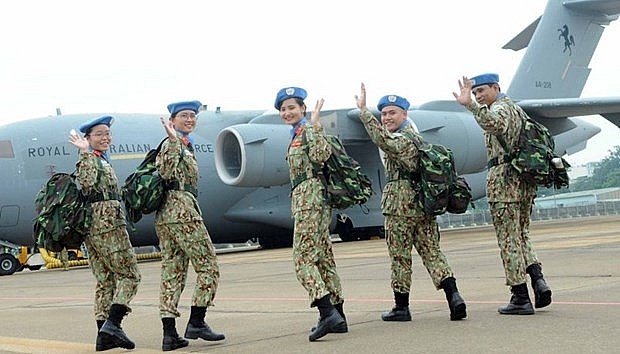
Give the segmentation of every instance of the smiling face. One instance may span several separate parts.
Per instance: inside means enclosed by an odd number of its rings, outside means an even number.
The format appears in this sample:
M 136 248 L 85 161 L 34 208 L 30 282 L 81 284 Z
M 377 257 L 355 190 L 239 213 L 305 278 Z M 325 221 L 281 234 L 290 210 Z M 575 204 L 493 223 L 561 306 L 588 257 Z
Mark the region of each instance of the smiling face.
M 297 124 L 305 115 L 306 106 L 299 99 L 295 98 L 289 98 L 282 102 L 279 113 L 281 118 L 284 123 L 293 126 Z
M 407 112 L 401 108 L 397 106 L 385 106 L 381 111 L 381 120 L 383 124 L 390 132 L 394 132 L 400 128 L 400 127 L 407 118 Z
M 498 84 L 485 84 L 476 87 L 472 89 L 472 94 L 475 96 L 477 103 L 489 106 L 496 100 L 498 95 L 500 92 L 500 88 Z
M 109 147 L 111 143 L 112 139 L 110 128 L 104 124 L 100 124 L 91 128 L 87 135 L 85 136 L 91 147 L 96 150 L 102 151 L 106 151 Z
M 175 118 L 170 118 L 173 123 L 175 129 L 185 134 L 189 134 L 195 129 L 197 121 L 197 117 L 196 113 L 192 110 L 184 110 L 176 113 Z

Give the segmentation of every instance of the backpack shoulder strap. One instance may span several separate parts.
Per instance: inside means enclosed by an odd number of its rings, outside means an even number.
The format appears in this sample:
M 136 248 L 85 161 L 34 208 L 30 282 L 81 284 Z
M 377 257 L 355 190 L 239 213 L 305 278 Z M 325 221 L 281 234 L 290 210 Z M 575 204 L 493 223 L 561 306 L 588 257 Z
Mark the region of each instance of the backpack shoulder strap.
M 515 148 L 510 149 L 506 140 L 504 136 L 498 135 L 494 135 L 494 136 L 502 147 L 506 155 L 504 155 L 501 162 L 498 156 L 491 158 L 487 163 L 487 167 L 490 168 L 497 165 L 510 162 L 513 158 L 513 154 L 515 153 Z M 521 121 L 521 125 L 518 134 L 520 136 L 525 126 L 526 120 L 531 119 L 526 115 L 519 114 L 519 118 Z M 517 145 L 520 138 L 517 136 Z
M 427 143 L 421 139 L 419 141 L 410 131 L 404 130 L 400 133 L 411 141 L 415 147 L 419 150 Z M 403 168 L 398 168 L 399 175 L 407 178 L 412 181 L 416 181 L 420 179 L 420 171 L 416 172 L 407 170 Z M 418 169 L 422 168 L 418 162 Z
M 165 138 L 161 140 L 159 144 L 155 150 L 158 152 L 160 151 L 162 147 L 164 142 L 169 139 L 169 137 L 165 137 Z

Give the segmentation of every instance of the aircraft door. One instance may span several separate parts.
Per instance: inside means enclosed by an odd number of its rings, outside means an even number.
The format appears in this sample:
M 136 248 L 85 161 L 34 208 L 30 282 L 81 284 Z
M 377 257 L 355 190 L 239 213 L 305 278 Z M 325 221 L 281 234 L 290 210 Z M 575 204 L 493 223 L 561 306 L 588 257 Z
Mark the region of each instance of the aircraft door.
M 19 218 L 19 207 L 15 205 L 4 206 L 0 207 L 0 227 L 10 227 L 17 226 Z

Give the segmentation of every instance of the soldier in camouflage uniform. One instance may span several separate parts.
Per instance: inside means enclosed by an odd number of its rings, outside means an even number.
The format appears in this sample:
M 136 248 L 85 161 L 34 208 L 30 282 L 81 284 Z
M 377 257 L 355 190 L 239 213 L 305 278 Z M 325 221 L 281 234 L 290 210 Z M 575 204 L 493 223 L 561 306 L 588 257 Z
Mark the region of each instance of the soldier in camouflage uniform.
M 440 236 L 435 216 L 426 214 L 417 199 L 415 182 L 411 183 L 410 174 L 418 169 L 419 154 L 416 145 L 408 136 L 418 140 L 418 145 L 422 142 L 407 114 L 409 103 L 405 98 L 394 95 L 388 95 L 381 98 L 377 106 L 381 113 L 381 124 L 368 109 L 366 103 L 366 90 L 362 82 L 360 96 L 356 96 L 357 105 L 360 110 L 360 117 L 371 139 L 384 153 L 387 182 L 383 190 L 381 205 L 385 220 L 386 241 L 391 261 L 391 286 L 396 304 L 391 311 L 382 313 L 382 321 L 412 321 L 409 306 L 412 271 L 412 246 L 416 249 L 436 288 L 444 290 L 449 307 L 451 320 L 459 320 L 466 317 L 466 305 L 458 290 L 453 273 L 444 255 L 440 249 Z
M 85 241 L 89 257 L 89 263 L 96 280 L 94 311 L 98 329 L 96 344 L 96 350 L 101 351 L 119 347 L 132 350 L 136 345 L 126 336 L 120 325 L 124 316 L 131 311 L 129 304 L 137 292 L 137 288 L 141 278 L 137 264 L 137 260 L 126 229 L 125 215 L 120 202 L 117 177 L 111 165 L 107 151 L 112 141 L 110 129 L 113 120 L 112 116 L 103 116 L 89 121 L 81 125 L 80 130 L 86 137 L 82 137 L 72 130 L 68 140 L 80 150 L 77 166 L 77 180 L 91 203 L 92 223 L 89 234 Z
M 202 214 L 197 199 L 197 189 L 199 170 L 193 147 L 193 139 L 189 134 L 196 128 L 197 114 L 202 104 L 198 101 L 186 101 L 169 104 L 170 119 L 166 121 L 162 116 L 161 121 L 168 136 L 156 158 L 156 165 L 159 173 L 166 182 L 166 197 L 155 218 L 155 227 L 160 243 L 162 259 L 160 298 L 160 315 L 163 327 L 163 335 L 162 350 L 167 351 L 188 346 L 188 341 L 180 337 L 176 330 L 175 318 L 180 316 L 178 305 L 181 294 L 184 288 L 190 260 L 197 276 L 196 284 L 192 298 L 190 317 L 183 337 L 191 339 L 201 338 L 208 341 L 217 341 L 225 339 L 225 335 L 213 331 L 205 322 L 207 307 L 212 306 L 217 289 L 220 274 L 214 247 L 202 218 Z
M 497 137 L 502 135 L 508 146 L 514 146 L 517 142 L 525 112 L 500 90 L 498 74 L 483 74 L 470 80 L 466 77 L 459 81 L 460 93 L 454 93 L 456 100 L 472 112 L 480 127 L 484 130 L 489 164 L 489 170 L 487 178 L 487 196 L 503 263 L 506 277 L 506 285 L 510 286 L 512 294 L 509 304 L 498 309 L 500 314 L 535 314 L 531 303 L 526 282 L 526 274 L 530 275 L 535 297 L 535 308 L 541 308 L 550 304 L 552 292 L 544 280 L 540 263 L 529 237 L 530 216 L 535 196 L 535 186 L 525 183 L 507 161 L 506 153 Z M 477 101 L 471 98 L 472 92 Z
M 309 340 L 314 341 L 330 333 L 344 333 L 348 331 L 343 308 L 344 300 L 334 258 L 329 231 L 329 226 L 332 216 L 332 209 L 326 203 L 324 186 L 313 172 L 313 164 L 320 164 L 326 161 L 332 152 L 326 139 L 319 118 L 323 100 L 318 101 L 309 123 L 306 117 L 306 106 L 303 100 L 308 96 L 305 90 L 297 87 L 288 87 L 280 90 L 277 94 L 274 106 L 279 112 L 283 122 L 291 126 L 291 142 L 289 146 L 287 158 L 290 170 L 290 177 L 292 188 L 292 212 L 294 219 L 293 258 L 297 279 L 309 294 L 311 308 L 317 306 L 320 314 L 319 323 L 310 331 Z

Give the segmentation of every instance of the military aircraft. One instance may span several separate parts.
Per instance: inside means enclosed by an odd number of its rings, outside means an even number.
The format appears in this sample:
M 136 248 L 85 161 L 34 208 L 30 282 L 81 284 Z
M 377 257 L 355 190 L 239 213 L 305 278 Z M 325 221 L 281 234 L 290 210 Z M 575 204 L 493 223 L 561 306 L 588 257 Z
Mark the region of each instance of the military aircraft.
M 194 133 L 196 154 L 200 165 L 199 200 L 210 235 L 215 243 L 243 242 L 257 237 L 264 248 L 291 245 L 293 224 L 290 208 L 290 185 L 285 157 L 289 139 L 289 127 L 281 123 L 277 111 L 227 111 L 219 109 L 200 111 L 197 127 Z M 598 98 L 579 98 L 590 71 L 588 66 L 606 25 L 617 19 L 620 12 L 620 0 L 550 0 L 543 14 L 503 47 L 514 50 L 527 49 L 507 93 L 535 119 L 546 125 L 555 137 L 556 152 L 561 155 L 574 153 L 585 148 L 587 140 L 599 132 L 600 128 L 576 116 L 600 114 L 620 127 L 620 97 Z M 0 128 L 0 223 L 0 274 L 10 274 L 15 268 L 15 249 L 20 245 L 33 247 L 32 224 L 35 213 L 33 202 L 36 193 L 52 174 L 59 171 L 72 172 L 79 153 L 67 141 L 68 132 L 88 119 L 102 114 L 77 114 L 41 118 L 9 124 Z M 410 109 L 409 115 L 426 141 L 442 144 L 452 149 L 459 173 L 467 178 L 475 198 L 483 197 L 486 172 L 486 159 L 483 134 L 470 113 L 453 101 L 433 101 Z M 375 194 L 364 208 L 355 207 L 345 210 L 335 210 L 332 228 L 345 241 L 380 233 L 383 225 L 379 202 L 385 179 L 380 153 L 370 140 L 358 117 L 358 109 L 347 108 L 321 112 L 322 121 L 328 133 L 339 136 L 346 148 L 372 179 Z M 154 148 L 165 135 L 157 114 L 114 114 L 113 141 L 109 151 L 120 182 L 132 172 L 149 150 Z M 153 215 L 142 219 L 130 233 L 134 246 L 158 245 L 153 226 Z

